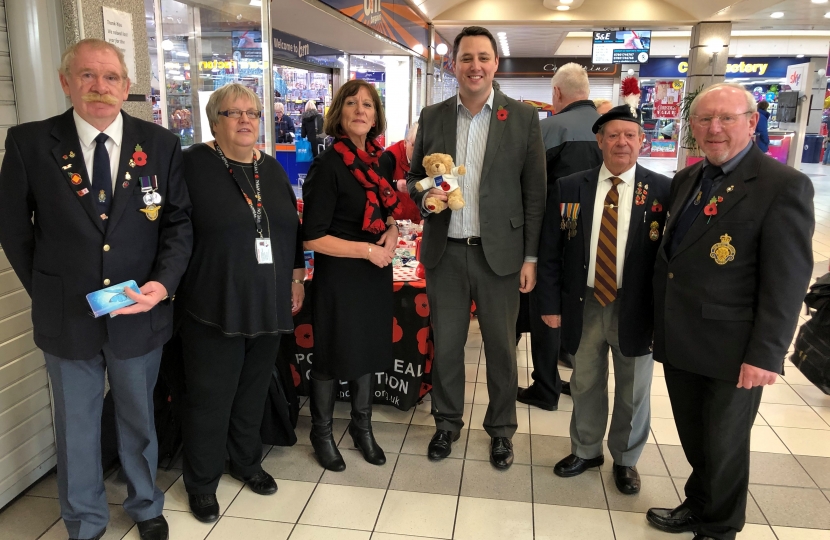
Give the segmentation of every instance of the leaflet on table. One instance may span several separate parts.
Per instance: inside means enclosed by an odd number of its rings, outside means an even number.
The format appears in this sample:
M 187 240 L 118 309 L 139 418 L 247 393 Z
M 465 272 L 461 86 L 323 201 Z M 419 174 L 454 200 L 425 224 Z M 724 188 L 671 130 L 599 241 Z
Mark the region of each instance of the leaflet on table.
M 92 310 L 92 313 L 95 318 L 108 314 L 118 309 L 132 305 L 136 303 L 127 296 L 124 291 L 127 286 L 136 293 L 140 294 L 141 292 L 137 284 L 133 279 L 119 284 L 110 286 L 106 288 L 87 294 L 86 298 Z

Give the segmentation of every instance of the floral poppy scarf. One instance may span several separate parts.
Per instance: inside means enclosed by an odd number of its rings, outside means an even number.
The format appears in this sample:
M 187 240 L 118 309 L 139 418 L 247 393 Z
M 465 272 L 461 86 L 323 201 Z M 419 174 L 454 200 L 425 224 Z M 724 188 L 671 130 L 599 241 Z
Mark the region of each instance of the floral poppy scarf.
M 358 149 L 348 137 L 340 137 L 333 145 L 334 149 L 341 157 L 344 163 L 360 184 L 366 191 L 366 202 L 362 229 L 375 234 L 384 232 L 386 227 L 380 207 L 381 203 L 395 219 L 401 219 L 403 210 L 395 193 L 388 182 L 380 173 L 378 162 L 379 157 L 384 150 L 373 141 L 366 139 L 366 150 Z

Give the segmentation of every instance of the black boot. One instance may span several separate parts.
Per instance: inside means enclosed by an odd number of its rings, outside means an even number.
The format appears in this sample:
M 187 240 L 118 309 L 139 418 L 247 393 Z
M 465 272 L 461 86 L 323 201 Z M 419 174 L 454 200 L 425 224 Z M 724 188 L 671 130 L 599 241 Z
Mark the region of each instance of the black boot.
M 310 387 L 310 409 L 312 421 L 312 426 L 310 434 L 310 439 L 319 463 L 326 469 L 337 472 L 345 470 L 346 465 L 337 447 L 332 434 L 332 419 L 335 400 L 335 380 L 321 381 L 311 376 Z
M 371 421 L 373 394 L 372 373 L 365 375 L 354 381 L 349 381 L 352 408 L 351 419 L 348 429 L 356 448 L 360 449 L 366 461 L 375 465 L 383 465 L 387 461 L 382 449 L 378 446 L 372 431 Z

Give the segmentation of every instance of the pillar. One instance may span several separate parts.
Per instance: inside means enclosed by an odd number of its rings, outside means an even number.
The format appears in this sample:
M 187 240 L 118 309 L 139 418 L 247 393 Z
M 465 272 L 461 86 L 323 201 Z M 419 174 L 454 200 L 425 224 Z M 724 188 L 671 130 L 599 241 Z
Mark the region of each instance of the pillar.
M 728 54 L 731 31 L 731 22 L 700 22 L 693 27 L 690 41 L 689 66 L 685 90 L 686 96 L 690 93 L 724 81 L 728 58 Z M 686 157 L 694 155 L 702 155 L 692 150 L 682 148 L 683 135 L 688 126 L 682 126 L 680 137 L 681 146 L 678 150 L 677 171 L 686 166 Z

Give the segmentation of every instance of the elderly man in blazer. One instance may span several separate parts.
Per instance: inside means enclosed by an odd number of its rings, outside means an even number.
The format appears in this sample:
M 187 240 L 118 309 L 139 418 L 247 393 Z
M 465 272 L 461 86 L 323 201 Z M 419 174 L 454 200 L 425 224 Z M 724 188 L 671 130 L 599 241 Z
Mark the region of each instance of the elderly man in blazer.
M 592 127 L 603 156 L 603 163 L 598 167 L 561 178 L 549 193 L 540 249 L 537 292 L 543 321 L 552 328 L 562 328 L 562 343 L 567 352 L 575 355 L 571 383 L 573 410 L 570 427 L 572 453 L 555 465 L 554 473 L 562 477 L 572 477 L 604 463 L 602 446 L 608 418 L 608 352 L 613 356 L 615 385 L 614 404 L 608 443 L 616 486 L 623 494 L 635 494 L 641 489 L 636 464 L 648 439 L 650 427 L 650 393 L 653 370 L 652 347 L 653 324 L 652 275 L 666 214 L 663 204 L 667 202 L 671 180 L 636 164 L 644 138 L 639 112 L 628 105 L 619 105 L 597 119 Z
M 439 188 L 417 193 L 413 184 L 425 176 L 423 157 L 437 152 L 452 155 L 456 165 L 464 165 L 467 173 L 458 179 L 467 206 L 459 211 L 426 212 L 421 260 L 425 267 L 435 341 L 435 358 L 432 369 L 432 410 L 437 429 L 427 451 L 431 460 L 446 458 L 450 454 L 452 442 L 459 438 L 463 423 L 465 378 L 464 353 L 471 302 L 475 300 L 487 361 L 487 385 L 490 400 L 483 424 L 491 439 L 490 460 L 496 468 L 508 468 L 513 462 L 512 437 L 517 428 L 516 406 L 517 376 L 515 328 L 519 305 L 519 291 L 528 292 L 535 286 L 536 258 L 546 189 L 544 151 L 536 109 L 509 98 L 491 86 L 498 65 L 497 46 L 492 34 L 482 27 L 466 27 L 455 39 L 453 51 L 459 88 L 458 95 L 422 110 L 408 182 L 413 199 L 423 209 L 425 194 L 447 199 Z
M 763 386 L 775 383 L 797 325 L 798 315 L 813 268 L 811 239 L 814 227 L 813 186 L 809 177 L 764 155 L 751 141 L 758 118 L 754 97 L 740 85 L 724 83 L 705 88 L 691 104 L 691 125 L 694 137 L 707 159 L 677 173 L 671 185 L 670 215 L 654 272 L 655 310 L 655 359 L 664 363 L 665 376 L 679 437 L 692 472 L 685 486 L 685 501 L 675 509 L 652 508 L 646 517 L 653 526 L 668 532 L 695 531 L 695 540 L 733 540 L 744 525 L 750 467 L 750 432 L 759 407 Z
M 124 509 L 137 524 L 141 540 L 167 540 L 169 528 L 162 514 L 163 494 L 155 485 L 157 452 L 152 396 L 158 373 L 162 346 L 172 335 L 172 298 L 188 262 L 192 244 L 190 203 L 181 174 L 181 153 L 178 138 L 160 126 L 133 118 L 119 110 L 130 88 L 122 52 L 102 40 L 85 39 L 64 51 L 59 79 L 74 108 L 58 116 L 9 128 L 0 178 L 0 244 L 31 299 L 35 343 L 43 350 L 53 390 L 61 514 L 71 539 L 102 538 L 109 518 L 101 466 L 101 423 L 105 370 L 114 398 L 120 459 L 129 487 Z M 135 279 L 142 293 L 124 292 L 137 303 L 114 312 L 118 316 L 93 318 L 85 296 L 93 291 Z

